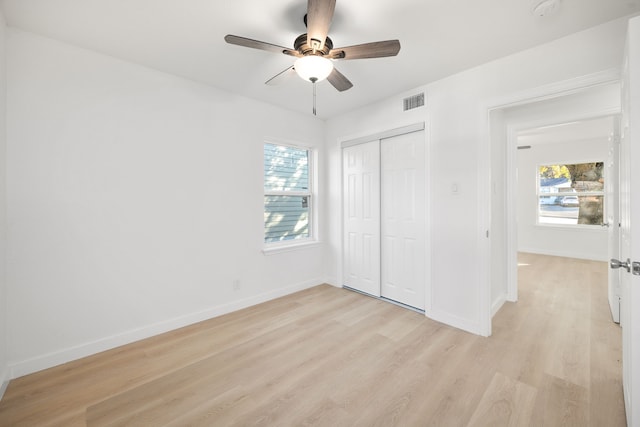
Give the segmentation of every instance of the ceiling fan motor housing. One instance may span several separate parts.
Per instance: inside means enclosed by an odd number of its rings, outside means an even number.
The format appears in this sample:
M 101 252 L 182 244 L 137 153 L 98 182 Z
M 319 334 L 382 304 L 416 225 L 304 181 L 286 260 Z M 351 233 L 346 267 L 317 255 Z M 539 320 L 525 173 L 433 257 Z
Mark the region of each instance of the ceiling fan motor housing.
M 328 36 L 325 40 L 324 46 L 322 49 L 318 49 L 320 43 L 318 42 L 318 46 L 313 46 L 308 44 L 307 39 L 307 34 L 302 34 L 296 38 L 294 44 L 294 48 L 301 54 L 306 56 L 307 55 L 313 54 L 321 56 L 326 56 L 333 47 L 333 42 Z

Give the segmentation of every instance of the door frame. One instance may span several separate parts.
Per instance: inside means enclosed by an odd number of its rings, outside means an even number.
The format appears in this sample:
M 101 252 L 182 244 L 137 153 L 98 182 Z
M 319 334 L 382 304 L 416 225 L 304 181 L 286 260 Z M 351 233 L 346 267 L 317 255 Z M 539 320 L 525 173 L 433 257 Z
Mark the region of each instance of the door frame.
M 491 115 L 497 111 L 574 94 L 592 87 L 616 83 L 620 83 L 620 70 L 615 68 L 547 85 L 489 100 L 482 109 L 487 112 L 488 137 L 479 141 L 479 153 L 485 153 L 479 157 L 480 206 L 484 207 L 480 214 L 482 231 L 486 233 L 481 253 L 483 270 L 481 273 L 485 283 L 482 287 L 480 301 L 482 305 L 480 313 L 484 313 L 481 326 L 491 335 L 492 316 L 500 307 L 492 307 L 492 281 L 496 279 L 492 274 L 491 268 L 496 247 L 492 245 L 490 235 L 496 235 L 503 237 L 504 253 L 501 257 L 506 269 L 500 273 L 504 276 L 497 279 L 506 282 L 507 292 L 506 301 L 517 301 L 517 227 L 515 214 L 517 199 L 515 184 L 517 173 L 517 147 L 515 141 L 517 126 L 509 126 L 501 121 L 502 131 L 506 132 L 505 143 L 497 142 L 493 136 L 496 129 L 491 129 Z M 501 207 L 505 220 L 500 230 L 491 231 L 493 211 L 493 194 L 492 178 L 493 174 L 502 175 L 506 181 L 506 187 L 503 195 L 504 201 Z M 594 111 L 592 116 L 619 115 L 620 111 Z M 496 155 L 500 156 L 505 165 L 496 165 L 493 160 Z
M 620 258 L 630 260 L 627 262 L 640 262 L 640 228 L 638 227 L 637 214 L 640 210 L 640 195 L 637 190 L 640 185 L 640 172 L 630 165 L 640 157 L 640 150 L 636 143 L 640 135 L 640 87 L 634 84 L 639 81 L 637 73 L 640 68 L 640 55 L 637 50 L 640 43 L 640 17 L 633 17 L 628 23 L 625 50 L 622 71 L 622 101 L 623 111 L 621 124 L 620 169 L 620 223 Z M 640 305 L 640 276 L 627 270 L 620 272 L 621 279 L 620 283 L 622 304 L 621 309 L 622 344 L 622 378 L 627 421 L 628 426 L 637 426 L 640 422 L 640 364 L 640 315 L 637 310 Z
M 422 121 L 395 128 L 389 129 L 355 138 L 347 139 L 340 141 L 341 205 L 340 223 L 341 249 L 341 253 L 345 254 L 344 241 L 344 184 L 343 149 L 349 147 L 369 142 L 382 140 L 410 133 L 423 131 L 425 139 L 424 144 L 425 185 L 424 189 L 425 217 L 424 222 L 425 238 L 425 290 L 424 313 L 428 317 L 432 307 L 431 253 L 430 236 L 431 212 L 431 206 L 429 192 L 431 186 L 430 147 L 426 123 Z M 340 267 L 339 269 L 341 286 L 344 286 L 344 255 L 340 260 Z
M 610 258 L 620 259 L 620 200 L 621 196 L 620 185 L 620 172 L 621 162 L 620 153 L 621 143 L 622 105 L 621 111 L 614 123 L 614 128 L 612 137 L 608 145 L 607 162 L 613 161 L 614 167 L 606 166 L 605 169 L 606 173 L 610 173 L 613 169 L 614 178 L 612 190 L 606 190 L 611 188 L 612 183 L 611 178 L 608 178 L 608 182 L 605 186 L 605 197 L 610 197 L 613 192 L 614 201 L 605 202 L 605 211 L 607 206 L 614 211 L 609 211 L 603 221 L 606 225 L 607 229 L 608 242 L 608 253 Z M 607 297 L 610 308 L 612 319 L 615 323 L 620 324 L 620 302 L 621 298 L 620 275 L 620 270 L 614 271 L 609 268 L 608 275 Z M 617 291 L 617 301 L 611 301 L 615 296 Z
M 518 201 L 519 195 L 517 189 L 518 163 L 518 149 L 517 142 L 518 134 L 524 130 L 556 125 L 560 125 L 564 123 L 576 122 L 608 117 L 614 118 L 614 122 L 620 118 L 620 108 L 597 108 L 588 113 L 569 114 L 561 120 L 524 121 L 507 125 L 507 147 L 508 155 L 506 167 L 507 177 L 506 187 L 507 213 L 506 217 L 508 226 L 507 236 L 508 240 L 507 249 L 507 263 L 508 268 L 507 275 L 507 301 L 514 302 L 518 300 L 518 267 L 517 263 L 518 255 L 517 219 Z M 615 132 L 614 127 L 610 131 Z M 578 155 L 578 160 L 582 159 Z

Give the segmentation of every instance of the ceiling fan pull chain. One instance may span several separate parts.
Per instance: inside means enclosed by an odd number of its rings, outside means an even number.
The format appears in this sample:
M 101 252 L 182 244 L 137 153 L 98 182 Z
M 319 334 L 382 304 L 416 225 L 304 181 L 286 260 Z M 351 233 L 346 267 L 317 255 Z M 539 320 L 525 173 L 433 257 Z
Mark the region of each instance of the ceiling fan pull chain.
M 312 82 L 313 90 L 313 114 L 314 116 L 317 115 L 316 112 L 316 86 L 317 78 L 312 77 L 310 80 Z

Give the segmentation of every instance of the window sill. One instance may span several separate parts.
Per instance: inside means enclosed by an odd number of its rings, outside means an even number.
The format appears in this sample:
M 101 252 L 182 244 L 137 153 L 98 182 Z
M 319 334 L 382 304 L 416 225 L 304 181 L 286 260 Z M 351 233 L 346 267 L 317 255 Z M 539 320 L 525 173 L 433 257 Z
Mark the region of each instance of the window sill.
M 607 232 L 608 228 L 600 225 L 595 225 L 573 224 L 553 224 L 539 223 L 535 225 L 536 227 L 554 229 L 558 229 L 576 231 L 585 232 L 583 231 L 600 232 Z
M 314 240 L 308 241 L 288 244 L 276 245 L 264 247 L 262 251 L 265 256 L 272 255 L 289 252 L 312 248 L 316 247 L 321 245 L 321 242 Z

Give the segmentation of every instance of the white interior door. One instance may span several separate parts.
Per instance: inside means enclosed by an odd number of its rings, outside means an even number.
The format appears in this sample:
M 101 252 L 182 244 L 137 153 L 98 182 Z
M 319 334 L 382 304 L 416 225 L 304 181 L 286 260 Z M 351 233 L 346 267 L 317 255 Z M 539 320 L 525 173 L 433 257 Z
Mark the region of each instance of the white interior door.
M 629 20 L 622 84 L 622 107 L 620 161 L 620 216 L 621 222 L 620 245 L 620 253 L 623 262 L 640 261 L 640 170 L 638 166 L 640 162 L 640 16 Z M 640 426 L 640 275 L 633 274 L 635 269 L 628 265 L 630 272 L 620 267 L 622 345 L 623 343 L 623 384 L 625 405 L 628 426 Z
M 343 264 L 343 285 L 375 296 L 380 296 L 380 155 L 379 140 L 344 148 L 343 153 L 343 251 L 344 255 Z
M 619 127 L 619 123 L 616 123 L 614 131 L 608 143 L 608 153 L 606 161 L 605 178 L 605 190 L 606 216 L 604 226 L 606 226 L 608 231 L 608 250 L 609 258 L 619 258 L 619 177 L 619 146 L 620 142 Z M 608 299 L 613 321 L 620 324 L 620 271 L 616 269 L 610 269 L 608 276 Z
M 424 132 L 415 132 L 381 140 L 380 146 L 381 156 L 381 179 L 382 187 L 381 200 L 382 206 L 381 229 L 381 296 L 414 307 L 424 310 L 425 306 L 425 151 Z

